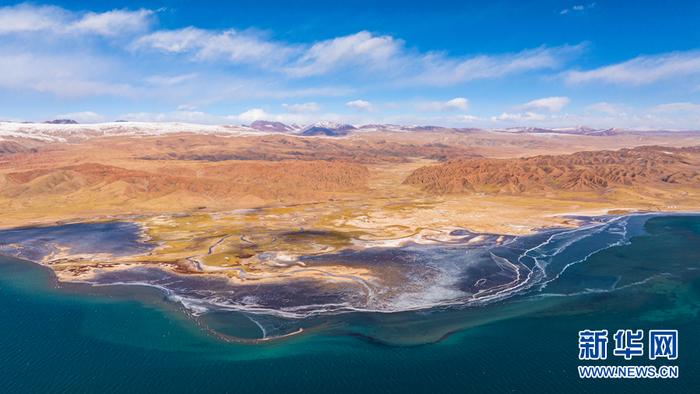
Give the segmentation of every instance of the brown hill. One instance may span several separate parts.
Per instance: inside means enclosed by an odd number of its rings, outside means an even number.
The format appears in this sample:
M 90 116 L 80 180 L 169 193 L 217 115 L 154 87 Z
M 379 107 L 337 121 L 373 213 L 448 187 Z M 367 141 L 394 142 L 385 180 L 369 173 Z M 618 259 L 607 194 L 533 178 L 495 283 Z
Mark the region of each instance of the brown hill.
M 348 161 L 368 164 L 387 162 L 409 162 L 411 158 L 420 157 L 441 160 L 456 156 L 475 156 L 470 148 L 459 146 L 452 146 L 432 141 L 411 140 L 407 137 L 390 139 L 382 138 L 331 139 L 310 137 L 307 138 L 283 135 L 268 135 L 263 137 L 227 138 L 206 136 L 166 137 L 155 139 L 143 139 L 138 150 L 137 158 L 146 160 L 195 161 L 216 162 L 232 160 L 259 160 L 270 161 L 293 160 L 333 160 Z
M 524 158 L 502 159 L 465 159 L 449 161 L 441 164 L 419 168 L 404 180 L 404 184 L 415 185 L 426 191 L 437 194 L 473 192 L 500 193 L 533 193 L 564 190 L 569 191 L 602 191 L 620 186 L 642 186 L 685 185 L 700 187 L 700 147 L 684 148 L 674 148 L 653 146 L 613 151 L 588 151 L 565 155 L 546 155 Z
M 165 167 L 149 171 L 128 169 L 115 166 L 93 163 L 8 173 L 0 195 L 7 197 L 31 197 L 41 195 L 67 195 L 72 193 L 104 191 L 121 194 L 112 196 L 117 199 L 151 199 L 178 192 L 209 198 L 226 198 L 247 195 L 252 195 L 262 199 L 301 198 L 324 192 L 355 192 L 363 190 L 366 186 L 369 171 L 363 166 L 355 163 L 319 161 L 268 162 L 233 162 L 196 169 Z
M 26 152 L 30 151 L 31 149 L 17 142 L 13 141 L 6 141 L 0 140 L 0 155 L 17 153 Z

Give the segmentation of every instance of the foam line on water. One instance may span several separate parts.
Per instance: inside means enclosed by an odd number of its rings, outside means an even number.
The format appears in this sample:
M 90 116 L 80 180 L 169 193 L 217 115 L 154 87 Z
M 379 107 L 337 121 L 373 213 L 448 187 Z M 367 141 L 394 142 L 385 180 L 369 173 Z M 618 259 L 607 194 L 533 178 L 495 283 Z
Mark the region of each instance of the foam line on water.
M 578 228 L 562 230 L 549 230 L 552 234 L 542 233 L 536 234 L 540 239 L 531 236 L 515 237 L 497 246 L 514 252 L 512 257 L 508 258 L 496 251 L 496 246 L 484 247 L 493 264 L 497 265 L 507 281 L 494 283 L 491 287 L 467 293 L 456 288 L 458 278 L 471 267 L 471 258 L 479 258 L 472 253 L 453 253 L 453 249 L 440 249 L 440 245 L 415 245 L 399 248 L 404 254 L 423 250 L 422 254 L 415 255 L 429 260 L 419 262 L 409 253 L 405 270 L 407 282 L 398 284 L 390 289 L 384 288 L 382 282 L 369 281 L 353 275 L 340 275 L 326 271 L 321 268 L 300 268 L 297 272 L 312 271 L 325 276 L 343 279 L 357 285 L 343 290 L 349 292 L 335 302 L 311 302 L 300 305 L 278 306 L 264 298 L 239 296 L 235 286 L 229 291 L 203 291 L 207 287 L 187 288 L 188 284 L 171 274 L 151 275 L 152 280 L 117 280 L 107 283 L 91 283 L 96 286 L 115 285 L 141 285 L 154 287 L 163 291 L 169 299 L 181 304 L 194 315 L 200 315 L 215 310 L 228 310 L 242 312 L 262 329 L 264 337 L 268 332 L 253 315 L 268 315 L 288 319 L 301 319 L 313 316 L 354 312 L 390 313 L 445 307 L 466 307 L 483 305 L 507 299 L 515 295 L 531 291 L 542 294 L 548 285 L 560 279 L 565 272 L 576 264 L 585 263 L 593 255 L 603 250 L 629 242 L 628 222 L 639 214 L 617 217 L 604 217 L 591 220 Z M 575 260 L 551 265 L 556 257 L 578 245 L 592 249 L 582 250 L 583 256 L 576 256 Z M 331 301 L 323 298 L 309 298 L 309 301 Z M 364 289 L 365 297 L 357 297 L 359 289 Z M 450 243 L 448 248 L 457 248 L 461 246 Z M 552 272 L 547 272 L 549 266 L 558 268 Z M 470 246 L 464 245 L 466 251 L 474 250 Z M 602 289 L 585 289 L 592 292 Z M 482 280 L 477 276 L 474 283 Z

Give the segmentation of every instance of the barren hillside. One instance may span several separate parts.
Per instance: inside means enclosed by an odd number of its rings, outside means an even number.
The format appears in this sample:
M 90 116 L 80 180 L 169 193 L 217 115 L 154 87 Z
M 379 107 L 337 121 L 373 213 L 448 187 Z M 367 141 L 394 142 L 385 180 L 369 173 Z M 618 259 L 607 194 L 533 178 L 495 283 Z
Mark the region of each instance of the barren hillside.
M 18 198 L 29 198 L 45 195 L 56 196 L 92 192 L 102 192 L 117 200 L 139 199 L 146 200 L 161 197 L 178 192 L 188 193 L 205 198 L 227 198 L 245 195 L 251 195 L 266 200 L 285 198 L 303 198 L 313 193 L 355 191 L 364 190 L 368 175 L 367 169 L 359 164 L 334 161 L 287 161 L 269 163 L 261 162 L 233 162 L 196 169 L 165 167 L 153 171 L 133 170 L 115 166 L 96 163 L 84 163 L 71 166 L 12 172 L 6 175 L 5 184 L 0 194 L 5 197 Z
M 544 155 L 525 158 L 503 159 L 462 159 L 420 168 L 413 172 L 404 182 L 435 194 L 474 192 L 501 193 L 536 193 L 546 191 L 601 191 L 619 186 L 652 186 L 677 185 L 700 186 L 700 147 L 676 148 L 651 146 L 609 151 L 582 152 L 566 155 Z

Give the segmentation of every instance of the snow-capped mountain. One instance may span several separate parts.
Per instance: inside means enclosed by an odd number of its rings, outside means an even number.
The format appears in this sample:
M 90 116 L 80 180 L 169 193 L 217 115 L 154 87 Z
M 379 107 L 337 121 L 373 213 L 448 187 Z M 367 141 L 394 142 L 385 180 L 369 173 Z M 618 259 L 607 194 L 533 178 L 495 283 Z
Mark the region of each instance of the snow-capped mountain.
M 288 125 L 284 123 L 275 121 L 260 120 L 256 120 L 249 125 L 250 128 L 261 131 L 274 132 L 289 133 L 293 133 L 299 131 L 302 127 L 295 125 Z
M 351 131 L 357 129 L 354 125 L 344 124 L 326 121 L 319 122 L 305 126 L 301 126 L 293 124 L 289 125 L 278 121 L 256 120 L 247 127 L 255 130 L 267 132 L 295 134 L 305 136 L 342 136 L 346 135 Z
M 325 121 L 323 122 L 319 122 L 305 127 L 301 130 L 299 134 L 305 136 L 316 136 L 320 135 L 331 136 L 343 136 L 356 129 L 356 127 L 352 125 Z
M 64 142 L 104 136 L 150 136 L 179 133 L 194 133 L 224 135 L 256 135 L 277 133 L 302 136 L 344 137 L 351 133 L 384 132 L 417 132 L 428 133 L 445 131 L 462 133 L 479 131 L 481 129 L 464 129 L 435 126 L 406 126 L 386 124 L 372 124 L 360 126 L 331 122 L 320 122 L 305 126 L 291 125 L 280 122 L 259 120 L 254 122 L 249 126 L 225 125 L 210 125 L 169 122 L 142 122 L 120 121 L 92 124 L 56 123 L 38 123 L 0 122 L 0 140 L 27 139 L 39 142 Z M 489 129 L 485 131 L 502 133 L 556 135 L 608 136 L 628 133 L 651 132 L 669 132 L 673 130 L 658 130 L 624 129 L 613 128 L 599 129 L 582 126 L 574 127 L 548 128 L 538 127 L 518 127 L 499 129 Z
M 585 126 L 577 126 L 573 127 L 546 128 L 540 127 L 514 127 L 502 129 L 494 129 L 491 131 L 514 133 L 530 133 L 534 134 L 541 133 L 567 134 L 574 135 L 587 135 L 591 136 L 598 135 L 600 136 L 613 135 L 617 134 L 621 130 L 612 128 L 604 129 L 598 129 Z
M 56 119 L 52 120 L 46 121 L 43 123 L 50 124 L 78 124 L 78 122 L 74 120 L 70 119 Z
M 102 136 L 147 136 L 180 133 L 202 133 L 226 135 L 240 135 L 255 134 L 260 132 L 244 126 L 216 125 L 208 125 L 168 122 L 115 122 L 92 124 L 34 123 L 0 122 L 0 140 L 10 138 L 18 138 L 49 142 L 62 142 Z

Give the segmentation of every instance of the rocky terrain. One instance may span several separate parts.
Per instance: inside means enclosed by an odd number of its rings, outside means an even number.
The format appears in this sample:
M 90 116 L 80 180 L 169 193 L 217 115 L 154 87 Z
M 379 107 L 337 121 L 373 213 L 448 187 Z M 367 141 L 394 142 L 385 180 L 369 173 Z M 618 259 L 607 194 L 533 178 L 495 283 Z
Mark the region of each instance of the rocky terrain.
M 580 152 L 567 155 L 544 155 L 525 158 L 501 159 L 464 159 L 450 161 L 442 164 L 420 168 L 407 177 L 404 183 L 417 186 L 426 191 L 437 194 L 486 192 L 487 193 L 536 193 L 558 191 L 604 191 L 614 187 L 677 186 L 700 187 L 700 147 L 678 148 L 648 146 L 629 149 Z
M 240 196 L 269 200 L 310 197 L 315 193 L 334 192 L 360 192 L 365 188 L 368 176 L 367 168 L 361 165 L 336 161 L 332 162 L 301 161 L 285 162 L 233 162 L 197 169 L 163 167 L 152 170 L 136 170 L 97 163 L 83 163 L 76 165 L 11 172 L 4 175 L 4 184 L 0 193 L 3 197 L 18 199 L 44 196 L 65 197 L 83 192 L 101 192 L 111 195 L 112 199 L 126 201 L 134 199 L 145 201 L 159 198 L 176 193 L 193 195 L 203 199 L 223 199 Z
M 0 155 L 17 153 L 26 152 L 30 150 L 30 148 L 18 142 L 14 141 L 4 141 L 0 140 Z
M 261 131 L 269 132 L 290 133 L 294 132 L 300 128 L 295 125 L 288 125 L 281 122 L 274 121 L 256 120 L 249 125 L 250 128 Z
M 346 222 L 358 228 L 372 227 L 409 234 L 425 225 L 458 226 L 484 231 L 522 233 L 539 226 L 560 223 L 551 216 L 561 212 L 599 212 L 622 207 L 632 209 L 694 209 L 700 202 L 698 179 L 698 150 L 700 135 L 694 132 L 646 132 L 615 130 L 601 134 L 588 128 L 503 131 L 447 128 L 427 126 L 369 125 L 351 128 L 338 124 L 320 123 L 287 131 L 273 131 L 286 125 L 259 122 L 255 127 L 271 129 L 266 132 L 243 126 L 209 126 L 169 123 L 117 122 L 93 125 L 0 123 L 0 227 L 139 215 L 210 213 L 240 209 L 282 207 L 290 211 L 290 227 L 306 204 L 323 204 L 322 210 L 336 212 L 326 223 Z M 488 220 L 496 214 L 503 220 Z M 541 209 L 545 196 L 547 209 Z
M 183 160 L 202 161 L 253 160 L 277 161 L 284 160 L 338 160 L 365 163 L 394 162 L 406 162 L 418 157 L 423 157 L 438 160 L 445 160 L 450 157 L 474 157 L 473 149 L 425 141 L 415 142 L 405 142 L 397 140 L 379 139 L 364 139 L 342 140 L 319 138 L 303 138 L 281 135 L 270 135 L 233 140 L 217 139 L 220 143 L 203 142 L 195 144 L 187 143 L 193 140 L 189 137 L 182 140 L 163 140 L 155 153 L 142 154 L 139 159 L 150 160 Z

